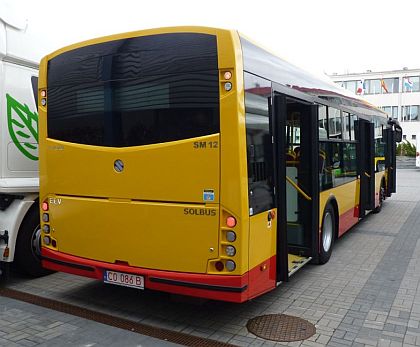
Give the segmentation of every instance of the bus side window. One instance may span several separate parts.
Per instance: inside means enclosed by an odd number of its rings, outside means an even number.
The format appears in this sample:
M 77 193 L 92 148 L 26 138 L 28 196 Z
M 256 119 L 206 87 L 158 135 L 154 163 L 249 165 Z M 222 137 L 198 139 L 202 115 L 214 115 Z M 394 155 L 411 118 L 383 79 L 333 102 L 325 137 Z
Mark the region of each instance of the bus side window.
M 320 187 L 320 191 L 326 190 L 332 188 L 332 177 L 328 162 L 329 162 L 328 148 L 330 143 L 328 142 L 320 142 L 319 145 L 320 161 L 322 157 L 322 169 L 320 164 L 319 170 L 320 169 L 319 177 Z
M 341 184 L 341 180 L 343 176 L 342 167 L 342 158 L 341 143 L 337 142 L 320 142 L 319 152 L 323 162 L 323 169 L 320 173 L 320 189 L 321 191 L 329 189 Z

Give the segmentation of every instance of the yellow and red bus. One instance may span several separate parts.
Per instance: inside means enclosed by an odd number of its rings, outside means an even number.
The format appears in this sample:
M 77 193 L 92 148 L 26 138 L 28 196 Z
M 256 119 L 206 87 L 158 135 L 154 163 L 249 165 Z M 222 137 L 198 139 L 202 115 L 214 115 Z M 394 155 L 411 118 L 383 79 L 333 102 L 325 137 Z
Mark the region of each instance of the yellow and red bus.
M 329 260 L 335 240 L 372 210 L 379 210 L 385 197 L 395 191 L 395 138 L 400 137 L 400 126 L 388 121 L 385 113 L 333 84 L 316 78 L 259 47 L 235 31 L 201 27 L 175 27 L 139 31 L 104 37 L 68 46 L 44 57 L 40 65 L 39 91 L 40 193 L 42 224 L 42 261 L 45 268 L 93 278 L 112 284 L 234 302 L 243 302 L 272 290 L 307 262 L 324 263 Z

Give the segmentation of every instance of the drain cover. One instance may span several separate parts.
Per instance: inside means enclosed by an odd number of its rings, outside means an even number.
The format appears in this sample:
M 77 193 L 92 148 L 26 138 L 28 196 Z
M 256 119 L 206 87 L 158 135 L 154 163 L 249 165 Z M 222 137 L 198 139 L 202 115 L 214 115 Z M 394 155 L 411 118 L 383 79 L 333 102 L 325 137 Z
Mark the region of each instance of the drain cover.
M 287 342 L 303 340 L 308 338 L 315 334 L 316 330 L 315 326 L 306 320 L 297 317 L 281 314 L 273 314 L 269 315 L 265 315 L 256 317 L 248 321 L 247 326 L 248 331 L 259 337 L 269 340 L 283 342 Z

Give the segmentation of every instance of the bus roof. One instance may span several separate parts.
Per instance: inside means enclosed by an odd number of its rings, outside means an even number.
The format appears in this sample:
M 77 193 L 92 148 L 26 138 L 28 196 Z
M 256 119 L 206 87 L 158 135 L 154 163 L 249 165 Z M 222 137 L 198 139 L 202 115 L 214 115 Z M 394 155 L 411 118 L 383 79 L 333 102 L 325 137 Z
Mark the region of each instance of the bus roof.
M 331 103 L 346 109 L 350 112 L 364 117 L 377 116 L 388 119 L 388 115 L 384 112 L 357 95 L 337 85 L 328 78 L 323 79 L 292 64 L 252 42 L 241 34 L 239 34 L 242 46 L 244 65 L 244 70 L 268 79 L 272 81 L 320 100 L 318 102 Z

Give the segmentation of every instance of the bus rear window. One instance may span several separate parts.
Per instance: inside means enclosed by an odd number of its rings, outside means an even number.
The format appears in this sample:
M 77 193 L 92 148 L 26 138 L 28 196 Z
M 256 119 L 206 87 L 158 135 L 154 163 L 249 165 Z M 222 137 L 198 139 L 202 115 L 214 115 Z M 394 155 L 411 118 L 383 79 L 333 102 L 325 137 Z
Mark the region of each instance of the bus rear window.
M 123 39 L 84 47 L 64 53 L 50 60 L 48 68 L 48 137 L 69 142 L 92 145 L 118 147 L 134 146 L 173 141 L 207 135 L 219 132 L 219 90 L 216 37 L 211 35 L 183 33 L 175 33 Z

